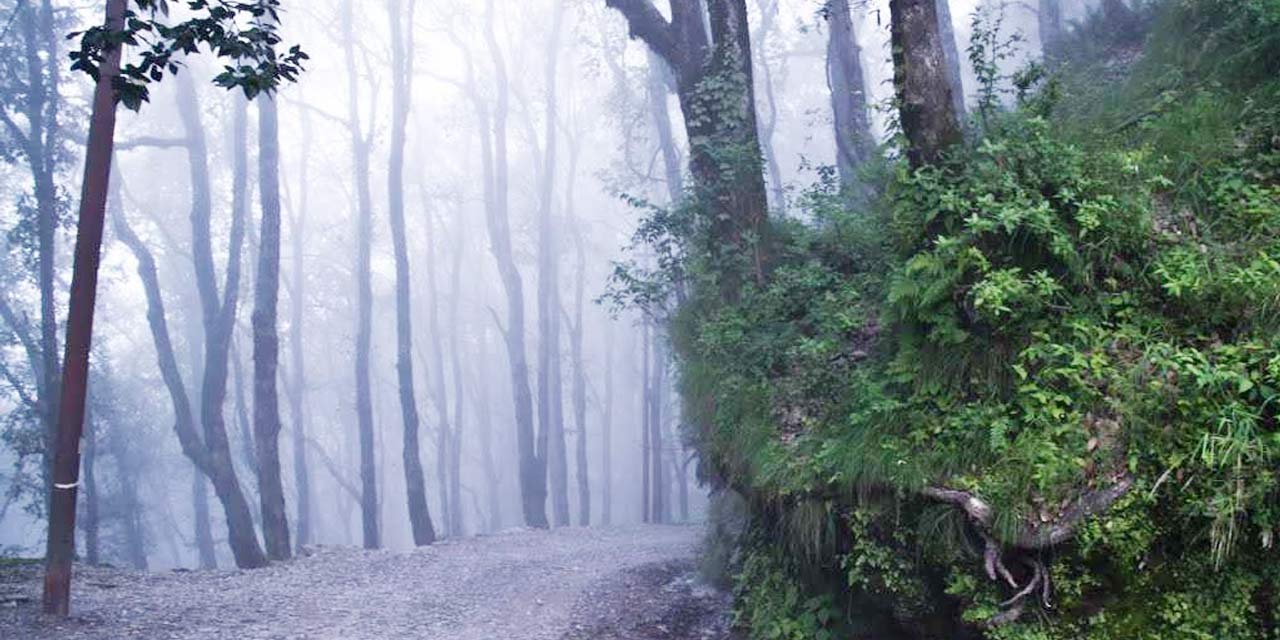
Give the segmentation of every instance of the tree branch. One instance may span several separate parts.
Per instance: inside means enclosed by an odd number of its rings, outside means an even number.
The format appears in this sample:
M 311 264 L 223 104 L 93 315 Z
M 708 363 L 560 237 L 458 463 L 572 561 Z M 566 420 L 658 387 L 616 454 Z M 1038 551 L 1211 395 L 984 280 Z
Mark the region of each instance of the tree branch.
M 606 6 L 621 12 L 629 24 L 629 35 L 644 42 L 673 67 L 678 67 L 678 51 L 673 26 L 649 0 L 606 0 Z

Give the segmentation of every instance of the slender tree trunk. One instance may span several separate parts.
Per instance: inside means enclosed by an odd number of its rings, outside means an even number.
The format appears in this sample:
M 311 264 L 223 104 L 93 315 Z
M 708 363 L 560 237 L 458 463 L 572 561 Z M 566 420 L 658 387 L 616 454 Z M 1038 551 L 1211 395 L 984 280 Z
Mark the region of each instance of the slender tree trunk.
M 605 358 L 604 381 L 604 394 L 601 425 L 601 441 L 602 453 L 601 476 L 602 483 L 601 492 L 602 505 L 601 524 L 606 527 L 612 525 L 613 515 L 613 485 L 612 458 L 613 444 L 612 440 L 614 389 L 614 365 L 613 324 L 609 323 L 604 348 Z
M 901 123 L 908 143 L 907 156 L 913 167 L 936 163 L 945 149 L 960 140 L 961 133 L 953 99 L 953 88 L 947 77 L 943 42 L 938 29 L 935 0 L 891 0 L 893 55 L 895 68 L 894 81 L 898 96 Z
M 557 73 L 563 18 L 563 3 L 555 3 L 544 75 L 546 99 L 544 143 L 539 201 L 538 246 L 538 297 L 539 319 L 538 414 L 542 437 L 548 441 L 547 455 L 554 526 L 567 526 L 570 522 L 567 449 L 563 415 L 563 386 L 560 341 L 559 263 L 554 219 L 554 197 L 557 168 L 558 137 L 556 127 L 558 105 Z
M 958 119 L 963 117 L 966 112 L 962 67 L 962 63 L 949 0 L 934 0 L 936 4 L 937 25 L 942 47 L 943 59 L 945 61 L 946 77 L 951 89 L 951 98 L 954 111 Z
M 80 465 L 79 444 L 84 423 L 95 302 L 116 119 L 115 93 L 112 85 L 120 69 L 121 47 L 108 45 L 103 52 L 90 120 L 76 244 L 56 434 L 50 492 L 43 607 L 44 613 L 64 617 L 68 615 L 71 580 L 71 567 L 75 552 L 75 532 L 76 502 Z M 106 27 L 116 32 L 123 27 L 127 0 L 108 0 L 106 7 Z
M 430 203 L 424 188 L 420 187 L 427 232 L 425 257 L 427 277 L 428 313 L 428 334 L 430 338 L 432 365 L 439 374 L 429 377 L 433 403 L 436 409 L 436 459 L 437 465 L 436 474 L 440 499 L 440 513 L 443 520 L 443 529 L 450 538 L 460 535 L 461 508 L 459 504 L 455 504 L 451 476 L 453 453 L 459 449 L 459 443 L 454 439 L 450 423 L 448 397 L 444 375 L 444 360 L 439 317 L 439 305 L 440 291 L 438 285 L 436 264 L 437 254 L 436 247 L 444 244 L 435 234 L 434 218 L 429 209 Z
M 279 343 L 278 320 L 281 250 L 281 208 L 280 204 L 278 110 L 274 97 L 267 95 L 259 99 L 259 190 L 261 201 L 261 227 L 257 274 L 255 281 L 255 308 L 252 316 L 254 365 L 254 436 L 259 468 L 259 489 L 264 537 L 267 554 L 271 560 L 283 560 L 291 557 L 290 534 L 287 519 L 279 447 L 280 420 L 278 388 Z
M 310 478 L 306 443 L 308 428 L 308 418 L 305 410 L 306 388 L 307 384 L 303 334 L 307 299 L 305 265 L 305 236 L 307 227 L 309 182 L 309 162 L 312 145 L 312 131 L 309 111 L 302 109 L 300 116 L 303 134 L 300 158 L 299 195 L 299 207 L 293 218 L 292 233 L 292 261 L 293 295 L 291 303 L 291 320 L 290 347 L 294 380 L 291 400 L 291 416 L 294 422 L 292 442 L 297 510 L 296 551 L 301 551 L 303 546 L 313 542 Z
M 461 331 L 460 309 L 462 305 L 461 278 L 466 239 L 466 226 L 460 217 L 455 223 L 454 247 L 450 289 L 451 295 L 449 320 L 450 324 L 450 344 L 451 366 L 454 394 L 453 435 L 451 439 L 454 444 L 450 451 L 450 488 L 451 504 L 455 512 L 452 518 L 458 527 L 460 536 L 464 528 L 461 504 L 462 482 L 462 455 L 463 445 L 465 396 L 460 335 Z
M 666 523 L 668 519 L 666 505 L 667 484 L 665 470 L 663 464 L 663 454 L 664 440 L 662 430 L 662 413 L 664 398 L 666 359 L 663 344 L 664 337 L 655 329 L 652 339 L 652 363 L 651 370 L 652 380 L 649 385 L 650 398 L 650 435 L 649 440 L 652 487 L 651 494 L 653 503 L 650 511 L 652 521 L 658 523 Z
M 671 205 L 674 206 L 682 199 L 684 190 L 682 169 L 680 165 L 679 152 L 676 144 L 667 97 L 670 92 L 670 71 L 665 62 L 655 54 L 649 53 L 648 95 L 659 147 L 662 156 L 666 186 Z
M 372 336 L 372 292 L 371 277 L 372 209 L 369 170 L 369 141 L 362 131 L 358 101 L 360 88 L 359 75 L 355 60 L 354 0 L 345 0 L 342 9 L 343 40 L 348 84 L 348 111 L 354 171 L 357 190 L 357 255 L 356 274 L 358 295 L 356 305 L 358 315 L 355 366 L 356 388 L 356 409 L 360 449 L 361 502 L 363 545 L 366 549 L 380 548 L 381 544 L 378 510 L 377 478 L 370 371 L 370 355 Z
M 58 121 L 59 103 L 58 63 L 61 59 L 55 40 L 48 37 L 52 31 L 52 9 L 49 0 L 45 0 L 38 11 L 31 0 L 22 0 L 16 8 L 20 19 L 25 50 L 27 86 L 23 110 L 29 124 L 23 146 L 33 178 L 33 193 L 36 205 L 37 254 L 37 282 L 40 294 L 40 366 L 36 374 L 37 402 L 44 432 L 42 476 L 47 491 L 50 483 L 57 421 L 58 370 L 55 280 L 56 233 L 59 222 L 57 191 L 55 183 L 56 154 L 59 137 Z
M 509 217 L 509 173 L 507 125 L 509 110 L 509 88 L 505 63 L 496 36 L 494 0 L 486 0 L 485 36 L 494 66 L 496 82 L 496 100 L 490 129 L 490 116 L 482 100 L 477 100 L 477 114 L 481 116 L 482 156 L 486 187 L 486 215 L 493 254 L 502 280 L 508 304 L 505 338 L 511 374 L 519 464 L 522 507 L 525 525 L 537 528 L 548 528 L 545 505 L 547 496 L 547 464 L 544 456 L 546 431 L 535 435 L 532 400 L 525 343 L 525 318 L 523 284 L 513 253 Z
M 870 126 L 866 85 L 859 48 L 853 25 L 849 0 L 827 0 L 827 15 L 829 34 L 827 53 L 827 77 L 831 95 L 838 172 L 842 188 L 848 195 L 858 182 L 858 169 L 871 157 L 875 145 Z
M 591 500 L 588 449 L 587 416 L 587 377 L 583 350 L 584 332 L 584 312 L 586 257 L 581 225 L 573 212 L 574 186 L 577 168 L 578 150 L 575 145 L 571 158 L 569 176 L 566 194 L 569 226 L 574 229 L 574 245 L 576 261 L 576 278 L 574 290 L 573 317 L 570 328 L 571 351 L 574 369 L 572 396 L 575 433 L 575 463 L 579 519 L 579 526 L 591 526 Z
M 775 211 L 785 210 L 786 203 L 781 169 L 774 146 L 774 142 L 779 116 L 772 66 L 768 57 L 767 40 L 774 31 L 778 12 L 778 0 L 756 0 L 761 17 L 761 23 L 758 34 L 759 46 L 755 49 L 758 51 L 757 64 L 762 74 L 761 85 L 765 92 L 765 105 L 764 120 L 760 138 L 761 146 L 764 156 L 770 190 L 770 196 L 773 200 L 772 207 Z
M 206 480 L 204 474 L 197 468 L 193 466 L 192 497 L 195 539 L 199 568 L 203 570 L 217 569 L 216 555 L 211 527 Z
M 403 181 L 406 126 L 410 105 L 413 54 L 412 29 L 408 29 L 408 37 L 403 32 L 404 24 L 413 25 L 415 0 L 408 0 L 407 17 L 401 11 L 401 0 L 389 0 L 392 50 L 392 111 L 391 146 L 388 171 L 389 214 L 396 270 L 397 328 L 397 368 L 403 424 L 403 459 L 409 515 L 415 545 L 422 546 L 432 544 L 436 538 L 427 503 L 418 432 L 420 423 L 414 388 L 410 286 L 410 276 L 404 215 L 404 188 Z
M 641 417 L 640 424 L 642 439 L 642 522 L 647 523 L 652 522 L 652 463 L 653 456 L 652 435 L 650 426 L 653 412 L 651 386 L 652 382 L 651 369 L 652 336 L 653 332 L 650 322 L 646 319 L 643 329 L 643 338 L 641 359 L 642 363 Z

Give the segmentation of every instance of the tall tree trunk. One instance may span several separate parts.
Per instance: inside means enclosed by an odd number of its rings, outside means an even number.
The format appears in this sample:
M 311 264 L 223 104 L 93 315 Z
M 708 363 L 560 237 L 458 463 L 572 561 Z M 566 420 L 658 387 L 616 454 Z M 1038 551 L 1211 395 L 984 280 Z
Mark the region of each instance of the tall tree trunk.
M 574 371 L 572 397 L 575 434 L 575 467 L 579 517 L 578 522 L 580 526 L 591 526 L 591 507 L 586 409 L 587 380 L 583 350 L 586 255 L 581 222 L 577 218 L 574 207 L 576 180 L 580 148 L 575 141 L 571 150 L 569 168 L 565 190 L 566 207 L 566 220 L 573 233 L 575 260 L 575 275 L 573 317 L 568 321 Z
M 942 47 L 943 58 L 945 62 L 946 78 L 951 88 L 951 98 L 954 111 L 958 119 L 963 117 L 966 112 L 962 67 L 962 63 L 949 0 L 935 0 L 936 4 L 937 25 Z
M 356 388 L 356 409 L 360 451 L 361 503 L 363 545 L 367 550 L 381 547 L 378 505 L 377 479 L 370 372 L 370 355 L 372 336 L 372 290 L 371 277 L 372 201 L 370 185 L 369 154 L 370 141 L 363 132 L 359 110 L 359 74 L 355 60 L 354 0 L 345 0 L 342 7 L 342 28 L 347 80 L 349 129 L 352 139 L 352 153 L 357 195 L 357 255 L 356 274 L 358 295 L 356 305 L 358 319 L 357 326 L 355 368 Z
M 745 0 L 705 0 L 705 12 L 703 0 L 672 0 L 670 21 L 648 0 L 606 0 L 607 5 L 620 11 L 627 18 L 632 36 L 641 39 L 673 69 L 690 148 L 689 162 L 699 200 L 706 204 L 710 230 L 705 249 L 725 275 L 721 284 L 721 296 L 734 298 L 744 276 L 763 281 L 770 245 L 767 198 L 762 166 L 755 103 L 751 48 Z
M 778 211 L 785 210 L 786 202 L 781 170 L 774 145 L 774 139 L 779 118 L 779 110 L 777 102 L 772 66 L 768 58 L 767 40 L 775 29 L 778 12 L 778 0 L 756 0 L 761 16 L 761 24 L 759 29 L 758 66 L 762 73 L 761 84 L 765 92 L 765 104 L 764 121 L 760 138 L 761 146 L 764 156 L 773 208 Z
M 891 0 L 894 81 L 898 96 L 901 124 L 907 140 L 907 156 L 913 167 L 936 163 L 945 149 L 962 138 L 953 98 L 953 89 L 947 78 L 944 47 L 939 31 L 935 0 Z
M 58 383 L 57 324 L 55 285 L 56 232 L 59 224 L 58 203 L 55 175 L 60 132 L 58 124 L 59 104 L 59 63 L 61 59 L 53 32 L 53 13 L 50 0 L 44 0 L 38 10 L 32 0 L 22 0 L 16 9 L 21 22 L 25 56 L 27 88 L 23 109 L 29 127 L 19 146 L 26 156 L 33 180 L 33 193 L 36 205 L 37 257 L 37 282 L 40 295 L 40 365 L 36 373 L 37 402 L 44 436 L 42 475 L 46 490 L 49 489 L 56 432 Z
M 265 546 L 270 560 L 283 560 L 292 556 L 285 502 L 279 448 L 280 419 L 278 389 L 279 342 L 278 320 L 281 250 L 281 208 L 280 204 L 278 110 L 274 97 L 267 95 L 259 99 L 259 190 L 261 201 L 261 227 L 257 274 L 255 281 L 255 308 L 252 315 L 254 371 L 254 436 L 259 468 L 259 490 Z
M 291 304 L 291 323 L 290 346 L 294 382 L 290 413 L 294 423 L 292 441 L 297 511 L 296 551 L 301 551 L 302 547 L 313 542 L 310 478 L 306 447 L 308 420 L 305 409 L 306 383 L 303 333 L 306 307 L 305 236 L 307 227 L 309 182 L 309 162 L 312 145 L 312 131 L 309 111 L 302 109 L 300 116 L 303 134 L 300 157 L 299 194 L 299 206 L 293 217 L 292 232 L 292 262 L 293 294 Z
M 392 109 L 391 146 L 388 170 L 389 216 L 396 272 L 397 369 L 403 426 L 403 459 L 409 515 L 414 542 L 417 546 L 432 545 L 436 536 L 429 512 L 419 442 L 420 419 L 415 396 L 413 367 L 410 277 L 404 216 L 404 161 L 406 126 L 410 106 L 413 52 L 412 29 L 405 36 L 404 24 L 412 25 L 416 1 L 408 0 L 407 17 L 401 9 L 401 0 L 389 0 L 392 52 Z
M 646 318 L 643 329 L 641 360 L 642 364 L 641 417 L 640 423 L 642 447 L 642 522 L 647 523 L 653 522 L 652 515 L 652 487 L 653 483 L 652 470 L 653 448 L 652 444 L 651 419 L 653 411 L 651 387 L 652 340 L 653 330 L 650 321 Z
M 867 97 L 866 82 L 848 0 L 828 0 L 826 6 L 829 34 L 827 50 L 827 78 L 831 95 L 838 172 L 842 189 L 848 195 L 858 182 L 858 169 L 871 157 L 875 145 L 870 126 Z
M 427 230 L 425 257 L 427 277 L 428 313 L 428 334 L 430 338 L 432 365 L 438 374 L 429 378 L 433 403 L 436 410 L 436 474 L 440 499 L 440 513 L 443 520 L 443 529 L 450 538 L 460 535 L 461 506 L 454 503 L 451 476 L 453 453 L 460 449 L 458 442 L 454 439 L 450 423 L 448 397 L 444 375 L 444 360 L 439 317 L 439 305 L 440 291 L 438 286 L 436 260 L 437 256 L 436 247 L 445 245 L 436 235 L 434 217 L 430 211 L 430 203 L 424 187 L 420 186 L 421 197 Z
M 193 466 L 192 497 L 195 541 L 199 568 L 203 570 L 217 569 L 216 553 L 213 539 L 206 482 L 206 478 L 199 468 Z
M 614 386 L 613 324 L 609 323 L 605 343 L 604 395 L 601 420 L 601 445 L 602 449 L 601 472 L 601 497 L 602 503 L 601 524 L 606 527 L 612 525 L 613 515 L 612 443 Z
M 1051 65 L 1057 62 L 1064 52 L 1062 48 L 1065 35 L 1064 33 L 1062 12 L 1060 0 L 1039 0 L 1038 7 L 1038 23 L 1043 59 Z
M 234 469 L 225 422 L 224 407 L 227 391 L 229 351 L 238 307 L 242 253 L 247 215 L 247 117 L 237 116 L 233 126 L 234 147 L 232 224 L 223 292 L 220 297 L 213 256 L 211 234 L 212 200 L 209 179 L 207 146 L 194 83 L 189 74 L 179 74 L 176 80 L 179 102 L 179 113 L 184 127 L 192 193 L 192 251 L 197 289 L 200 295 L 205 335 L 204 374 L 199 399 L 206 464 L 197 463 L 210 479 L 226 515 L 229 542 L 238 568 L 251 568 L 266 565 L 266 559 L 258 542 L 251 513 Z M 237 110 L 247 109 L 247 103 L 238 100 Z
M 449 320 L 450 326 L 450 344 L 451 366 L 454 394 L 453 434 L 451 440 L 455 444 L 450 450 L 450 493 L 451 505 L 454 510 L 453 521 L 457 524 L 460 535 L 464 529 L 461 504 L 462 484 L 462 460 L 465 396 L 460 335 L 461 331 L 460 309 L 462 305 L 461 278 L 466 242 L 466 226 L 460 217 L 455 223 L 454 251 L 452 261 L 450 293 L 451 294 Z
M 667 500 L 668 486 L 666 472 L 663 463 L 663 454 L 664 440 L 662 427 L 666 363 L 666 352 L 663 345 L 664 337 L 655 329 L 652 339 L 652 361 L 651 371 L 652 379 L 649 385 L 650 398 L 650 435 L 649 439 L 652 488 L 652 496 L 651 520 L 656 523 L 667 523 Z
M 83 430 L 95 303 L 109 179 L 113 152 L 116 117 L 114 81 L 120 69 L 121 46 L 108 44 L 104 49 L 95 90 L 88 138 L 75 253 L 63 369 L 52 466 L 43 604 L 43 612 L 61 617 L 68 616 L 72 563 L 75 553 L 76 501 L 80 467 L 79 443 Z M 123 27 L 127 0 L 108 0 L 106 7 L 106 28 L 116 32 Z
M 675 206 L 682 199 L 684 190 L 682 169 L 680 165 L 679 154 L 675 139 L 668 102 L 671 83 L 670 70 L 663 60 L 651 52 L 649 56 L 648 89 L 649 105 L 657 135 L 657 140 L 663 161 L 665 181 L 671 206 Z
M 541 437 L 547 441 L 546 457 L 549 469 L 553 522 L 555 526 L 567 526 L 570 522 L 567 449 L 563 415 L 563 385 L 560 346 L 560 326 L 559 261 L 553 216 L 558 144 L 556 125 L 558 114 L 557 72 L 563 19 L 563 3 L 555 3 L 544 75 L 546 99 L 544 143 L 539 201 L 538 248 L 539 361 L 538 374 L 538 408 Z
M 510 93 L 505 63 L 496 36 L 494 0 L 486 0 L 485 37 L 494 66 L 496 89 L 496 102 L 492 115 L 492 130 L 487 105 L 476 95 L 477 113 L 481 118 L 482 158 L 486 188 L 486 216 L 490 239 L 490 248 L 495 258 L 507 298 L 507 317 L 505 339 L 511 375 L 519 465 L 522 506 L 525 524 L 537 528 L 546 528 L 547 468 L 545 457 L 545 430 L 535 437 L 532 400 L 525 343 L 525 318 L 523 284 L 513 253 L 509 216 L 508 121 Z

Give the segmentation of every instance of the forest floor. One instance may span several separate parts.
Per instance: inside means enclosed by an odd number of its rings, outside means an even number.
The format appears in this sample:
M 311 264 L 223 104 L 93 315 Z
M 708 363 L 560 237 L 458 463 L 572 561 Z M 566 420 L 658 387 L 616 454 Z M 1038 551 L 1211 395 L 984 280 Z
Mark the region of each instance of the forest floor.
M 429 638 L 435 640 L 728 640 L 728 596 L 698 584 L 693 566 L 701 528 L 648 526 L 608 529 L 519 530 L 436 545 L 406 553 L 322 546 L 308 549 L 307 556 L 256 571 L 176 571 L 150 574 L 102 567 L 77 567 L 72 603 L 73 616 L 56 622 L 39 615 L 40 566 L 0 567 L 0 638 L 47 639 L 133 638 L 342 639 Z

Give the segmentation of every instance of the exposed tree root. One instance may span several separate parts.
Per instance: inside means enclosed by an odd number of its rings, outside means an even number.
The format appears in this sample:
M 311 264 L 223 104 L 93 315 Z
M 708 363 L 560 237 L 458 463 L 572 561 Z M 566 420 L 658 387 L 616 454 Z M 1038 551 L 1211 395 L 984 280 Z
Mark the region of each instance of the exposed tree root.
M 985 572 L 991 581 L 1007 583 L 1016 593 L 1000 605 L 1002 611 L 986 621 L 985 626 L 994 627 L 1015 622 L 1026 612 L 1028 602 L 1038 594 L 1043 607 L 1051 608 L 1052 582 L 1049 570 L 1040 558 L 1038 553 L 1068 541 L 1083 521 L 1106 510 L 1131 490 L 1134 481 L 1125 473 L 1119 473 L 1109 486 L 1084 493 L 1048 523 L 1029 523 L 1008 540 L 999 541 L 993 531 L 994 510 L 988 502 L 969 492 L 939 487 L 927 487 L 921 491 L 924 496 L 951 505 L 964 512 L 984 541 L 983 559 Z M 1016 579 L 1005 562 L 1012 557 L 1024 566 L 1029 574 L 1024 584 Z

